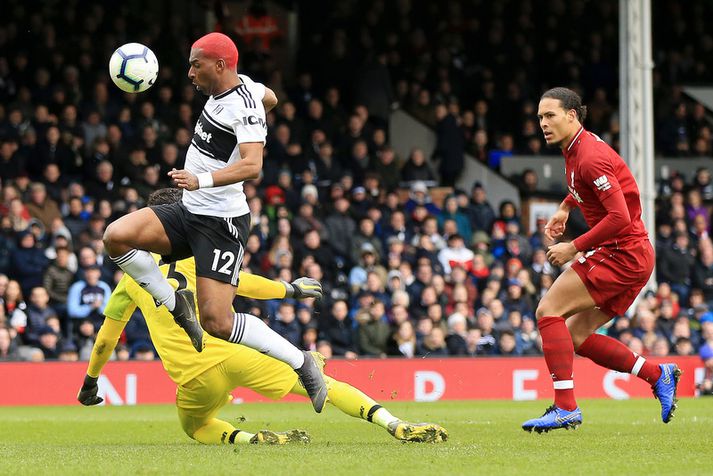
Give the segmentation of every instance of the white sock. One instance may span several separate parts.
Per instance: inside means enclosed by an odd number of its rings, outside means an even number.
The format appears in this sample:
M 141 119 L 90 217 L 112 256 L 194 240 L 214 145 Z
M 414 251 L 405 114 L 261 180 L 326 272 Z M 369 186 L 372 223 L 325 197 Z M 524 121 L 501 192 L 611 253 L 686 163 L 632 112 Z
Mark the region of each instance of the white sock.
M 388 428 L 388 425 L 393 422 L 400 420 L 395 417 L 386 409 L 380 406 L 373 414 L 371 417 L 371 422 L 380 426 L 383 428 Z
M 296 347 L 269 327 L 261 320 L 255 316 L 243 313 L 234 313 L 234 320 L 233 329 L 228 341 L 248 346 L 263 353 L 286 363 L 294 369 L 300 368 L 304 363 L 304 354 Z
M 171 312 L 175 307 L 175 297 L 174 290 L 161 272 L 150 252 L 133 249 L 123 255 L 115 258 L 111 258 L 123 271 L 134 279 L 139 285 L 153 296 L 155 300 L 165 305 Z

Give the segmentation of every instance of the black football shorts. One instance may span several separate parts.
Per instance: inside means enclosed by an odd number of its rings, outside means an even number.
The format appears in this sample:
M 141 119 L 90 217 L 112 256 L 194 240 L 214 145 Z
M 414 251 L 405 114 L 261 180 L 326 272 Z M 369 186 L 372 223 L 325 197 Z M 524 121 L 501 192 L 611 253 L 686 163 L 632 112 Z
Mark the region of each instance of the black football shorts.
M 164 264 L 194 256 L 197 276 L 206 277 L 237 286 L 245 248 L 250 227 L 250 215 L 246 214 L 238 217 L 217 217 L 192 214 L 181 202 L 150 207 L 162 223 L 171 244 L 171 255 L 162 256 Z

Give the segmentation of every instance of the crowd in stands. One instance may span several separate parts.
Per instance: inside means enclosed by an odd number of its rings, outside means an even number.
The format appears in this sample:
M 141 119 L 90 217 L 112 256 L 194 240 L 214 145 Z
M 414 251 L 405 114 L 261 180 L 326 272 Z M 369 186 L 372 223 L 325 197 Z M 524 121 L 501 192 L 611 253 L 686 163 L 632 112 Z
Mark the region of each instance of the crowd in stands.
M 534 113 L 541 85 L 568 84 L 582 91 L 591 113 L 586 126 L 617 146 L 615 57 L 617 50 L 616 2 L 550 2 L 547 12 L 524 0 L 506 10 L 501 2 L 404 2 L 305 2 L 300 11 L 302 37 L 294 81 L 288 81 L 263 46 L 258 53 L 241 44 L 241 69 L 275 89 L 281 104 L 268 115 L 269 131 L 262 178 L 244 185 L 253 221 L 244 258 L 244 270 L 288 281 L 302 275 L 321 280 L 326 294 L 321 303 L 236 300 L 236 306 L 260 316 L 295 345 L 336 357 L 537 355 L 542 351 L 533 315 L 538 301 L 560 272 L 546 261 L 542 218 L 533 234 L 524 229 L 514 203 L 489 204 L 485 187 L 477 182 L 435 204 L 426 185 L 430 180 L 452 185 L 462 167 L 464 151 L 496 168 L 500 157 L 511 153 L 545 154 Z M 190 41 L 204 32 L 173 13 L 154 23 L 120 7 L 92 3 L 89 14 L 79 14 L 78 1 L 66 9 L 34 8 L 15 0 L 0 25 L 0 360 L 87 359 L 112 289 L 122 275 L 103 251 L 102 233 L 109 222 L 144 205 L 150 191 L 170 185 L 166 172 L 182 166 L 204 98 L 184 79 Z M 658 286 L 632 312 L 603 329 L 643 355 L 705 354 L 713 343 L 713 245 L 710 238 L 713 189 L 709 170 L 701 169 L 695 177 L 676 175 L 661 183 L 657 219 Z M 693 60 L 711 41 L 702 33 L 689 48 L 681 48 L 679 34 L 658 39 L 656 81 L 660 117 L 659 152 L 669 155 L 710 154 L 711 129 L 702 106 L 684 101 L 678 82 L 710 79 L 710 70 Z M 132 39 L 152 46 L 162 62 L 159 82 L 145 95 L 118 94 L 105 73 L 105 63 L 113 48 Z M 435 129 L 439 140 L 433 158 L 415 148 L 409 157 L 398 157 L 389 144 L 388 113 L 398 106 Z M 155 355 L 144 320 L 138 311 L 124 333 L 115 358 L 153 359 Z M 702 19 L 668 1 L 673 25 Z M 547 42 L 528 41 L 547 25 Z M 57 38 L 60 31 L 74 32 L 69 38 Z

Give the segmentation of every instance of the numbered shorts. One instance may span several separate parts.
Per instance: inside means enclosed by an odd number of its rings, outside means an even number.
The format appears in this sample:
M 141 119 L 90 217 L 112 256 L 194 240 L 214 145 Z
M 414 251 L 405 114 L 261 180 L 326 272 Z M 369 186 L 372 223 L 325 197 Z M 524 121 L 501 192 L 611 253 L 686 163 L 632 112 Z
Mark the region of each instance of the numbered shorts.
M 587 252 L 572 265 L 572 269 L 579 275 L 597 306 L 601 311 L 612 317 L 623 315 L 631 305 L 641 290 L 646 285 L 653 270 L 655 259 L 654 250 L 647 238 L 619 248 L 609 247 L 601 247 Z
M 219 410 L 233 399 L 231 392 L 238 387 L 247 388 L 271 399 L 277 400 L 282 398 L 295 388 L 298 378 L 294 370 L 284 363 L 245 346 L 234 346 L 239 349 L 229 358 L 209 368 L 191 380 L 177 387 L 176 404 L 180 421 L 185 432 L 190 436 L 199 428 L 216 416 Z
M 162 256 L 164 262 L 169 263 L 190 257 L 195 257 L 197 276 L 206 277 L 237 286 L 245 247 L 250 226 L 250 215 L 226 218 L 192 214 L 181 202 L 151 207 L 163 225 L 171 245 L 172 250 L 170 255 Z

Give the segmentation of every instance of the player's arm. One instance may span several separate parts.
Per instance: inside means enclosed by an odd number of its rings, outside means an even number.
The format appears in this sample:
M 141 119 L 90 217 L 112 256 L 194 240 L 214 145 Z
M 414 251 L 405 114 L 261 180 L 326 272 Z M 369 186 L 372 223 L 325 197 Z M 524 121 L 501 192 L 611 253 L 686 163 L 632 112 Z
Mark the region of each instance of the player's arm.
M 569 192 L 563 201 L 560 205 L 560 208 L 565 210 L 568 212 L 578 207 L 578 203 L 574 197 Z
M 557 238 L 563 235 L 569 215 L 571 210 L 577 206 L 576 199 L 569 194 L 561 203 L 558 209 L 550 218 L 544 229 L 544 233 L 547 238 L 554 241 Z
M 104 311 L 106 317 L 98 333 L 93 347 L 84 382 L 77 396 L 78 401 L 84 405 L 96 405 L 102 402 L 102 398 L 97 395 L 98 391 L 97 381 L 100 373 L 112 354 L 125 327 L 136 306 L 126 290 L 126 282 L 131 279 L 128 275 L 124 275 L 109 299 Z
M 605 157 L 592 156 L 583 171 L 583 177 L 589 186 L 594 188 L 601 205 L 607 212 L 604 218 L 587 232 L 571 242 L 555 244 L 548 249 L 547 256 L 551 263 L 560 266 L 572 259 L 578 251 L 585 251 L 593 248 L 614 236 L 618 235 L 631 224 L 631 219 L 624 195 L 616 176 L 614 168 L 610 159 Z
M 612 237 L 617 235 L 631 224 L 631 220 L 624 196 L 623 191 L 620 189 L 609 195 L 601 201 L 602 206 L 607 210 L 607 214 L 603 219 L 587 232 L 571 242 L 558 243 L 548 248 L 547 257 L 551 263 L 560 266 L 572 259 L 578 251 L 588 250 L 594 248 L 599 244 Z
M 614 236 L 618 235 L 631 224 L 631 218 L 623 192 L 620 188 L 613 193 L 609 195 L 601 201 L 602 206 L 606 209 L 607 213 L 603 219 L 587 232 L 573 241 L 573 243 L 577 250 L 587 250 L 595 247 L 599 244 Z
M 250 180 L 258 178 L 263 166 L 263 156 L 264 142 L 245 142 L 239 144 L 239 148 L 241 159 L 221 169 L 211 172 L 206 172 L 196 175 L 186 170 L 173 170 L 168 173 L 176 187 L 192 191 L 202 188 L 208 188 L 229 185 L 247 180 Z
M 284 281 L 274 281 L 264 277 L 250 273 L 240 272 L 239 278 L 239 282 L 236 294 L 243 297 L 265 300 L 271 299 L 294 298 L 298 299 L 311 298 L 321 299 L 322 295 L 322 289 L 321 285 L 318 281 L 311 278 L 303 277 L 297 279 L 291 283 Z
M 266 113 L 273 109 L 278 103 L 278 99 L 274 91 L 267 87 L 265 87 L 265 93 L 262 102 Z

